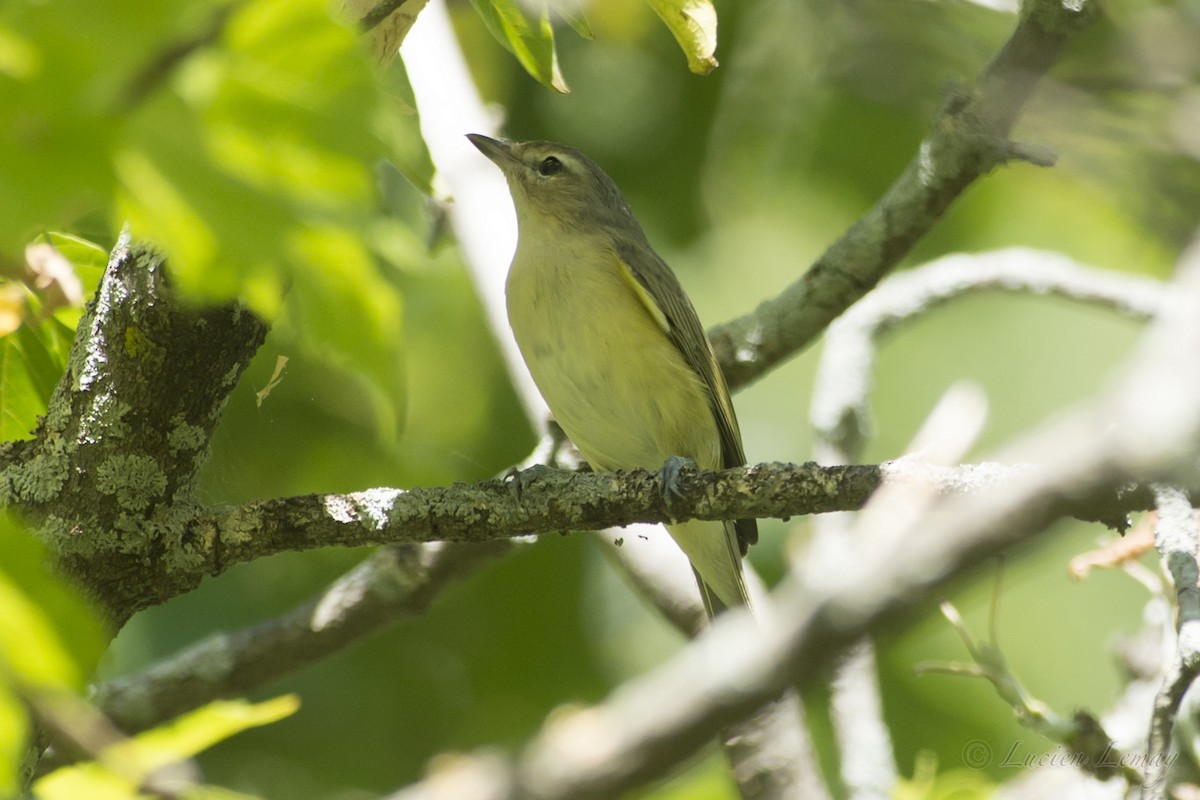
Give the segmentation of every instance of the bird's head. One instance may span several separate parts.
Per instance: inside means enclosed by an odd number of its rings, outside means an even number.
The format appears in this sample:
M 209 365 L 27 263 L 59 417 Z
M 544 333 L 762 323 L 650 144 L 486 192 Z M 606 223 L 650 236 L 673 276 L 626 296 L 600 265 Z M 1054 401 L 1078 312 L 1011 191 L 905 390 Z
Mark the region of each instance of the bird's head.
M 505 174 L 520 225 L 555 225 L 589 230 L 610 227 L 625 230 L 637 223 L 619 190 L 609 176 L 593 161 L 574 148 L 549 141 L 509 142 L 469 133 L 467 138 Z

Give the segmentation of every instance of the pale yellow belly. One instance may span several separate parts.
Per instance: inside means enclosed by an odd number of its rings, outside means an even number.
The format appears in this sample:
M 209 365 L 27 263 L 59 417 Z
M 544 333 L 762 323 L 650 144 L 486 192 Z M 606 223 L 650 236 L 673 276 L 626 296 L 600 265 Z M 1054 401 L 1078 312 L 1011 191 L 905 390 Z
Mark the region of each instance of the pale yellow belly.
M 659 468 L 670 455 L 688 457 L 707 469 L 720 467 L 719 436 L 702 383 L 613 265 L 586 266 L 576 260 L 568 267 L 529 269 L 517 255 L 506 285 L 509 320 L 526 364 L 556 420 L 590 463 L 598 469 Z

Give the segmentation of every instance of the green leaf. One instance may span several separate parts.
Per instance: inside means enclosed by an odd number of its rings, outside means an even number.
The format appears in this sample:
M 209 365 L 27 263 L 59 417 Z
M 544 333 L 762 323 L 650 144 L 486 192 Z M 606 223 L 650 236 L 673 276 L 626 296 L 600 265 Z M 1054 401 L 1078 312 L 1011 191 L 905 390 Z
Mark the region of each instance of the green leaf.
M 39 325 L 24 324 L 13 334 L 7 338 L 16 340 L 17 347 L 22 357 L 23 364 L 29 375 L 41 409 L 38 414 L 43 413 L 58 382 L 66 368 L 66 352 L 53 320 Z
M 328 297 L 338 298 L 338 331 L 322 317 L 303 328 L 304 342 L 373 387 L 382 431 L 395 432 L 402 383 L 395 376 L 401 342 L 398 325 L 399 291 L 382 278 L 362 243 L 379 218 L 372 168 L 392 148 L 413 183 L 428 191 L 433 169 L 412 115 L 402 120 L 364 55 L 355 30 L 332 19 L 326 0 L 246 0 L 236 3 L 125 3 L 118 0 L 57 0 L 53 3 L 0 4 L 0 219 L 0 256 L 43 231 L 101 209 L 117 227 L 128 220 L 135 234 L 164 249 L 177 286 L 194 301 L 219 302 L 240 299 L 269 321 L 280 313 L 286 294 L 302 308 L 329 307 Z M 23 435 L 35 418 L 64 328 L 50 327 L 3 344 L 0 365 L 0 433 Z M 81 241 L 48 237 L 66 252 L 88 285 L 107 261 Z M 78 323 L 78 310 L 58 309 L 54 317 L 69 329 Z M 312 239 L 336 240 L 344 251 L 312 246 Z M 381 324 L 381 308 L 394 316 Z
M 686 55 L 690 71 L 697 74 L 707 74 L 719 64 L 714 55 L 717 44 L 717 14 L 710 0 L 646 0 L 667 26 Z
M 30 437 L 39 417 L 45 413 L 51 396 L 66 369 L 67 358 L 74 331 L 61 321 L 56 314 L 40 321 L 27 319 L 12 333 L 0 338 L 0 440 L 12 440 Z M 30 309 L 26 316 L 32 316 L 39 306 L 32 293 L 26 292 Z M 79 309 L 62 309 L 64 318 L 78 322 Z
M 543 3 L 541 16 L 536 21 L 529 18 L 518 0 L 471 0 L 472 4 L 480 15 L 491 33 L 504 47 L 512 52 L 530 75 L 547 87 L 562 93 L 570 92 L 560 72 L 548 9 Z
M 29 724 L 25 708 L 7 687 L 0 682 L 0 797 L 16 797 L 19 780 L 19 771 L 28 746 Z
M 0 440 L 10 440 L 30 438 L 40 415 L 44 414 L 47 406 L 37 387 L 25 352 L 16 334 L 0 338 Z
M 105 757 L 120 760 L 143 775 L 173 762 L 191 757 L 236 734 L 248 729 L 274 723 L 295 713 L 300 705 L 297 695 L 283 695 L 258 703 L 236 700 L 216 701 L 165 724 L 142 733 L 132 739 L 113 746 L 106 751 Z
M 240 701 L 218 701 L 181 717 L 174 721 L 107 748 L 95 762 L 88 762 L 59 769 L 37 781 L 32 789 L 39 800 L 76 800 L 83 797 L 105 800 L 131 800 L 144 797 L 138 790 L 145 778 L 155 770 L 191 757 L 219 742 L 247 729 L 272 723 L 291 715 L 300 705 L 295 695 L 286 695 L 256 704 Z M 214 800 L 234 800 L 244 795 L 210 787 L 196 787 L 184 796 Z
M 95 666 L 109 638 L 93 611 L 76 593 L 51 574 L 43 547 L 10 514 L 0 514 L 0 631 L 0 796 L 12 797 L 28 744 L 29 724 L 26 709 L 20 698 L 25 691 L 78 691 Z
M 393 97 L 395 110 L 380 116 L 377 126 L 380 138 L 388 143 L 392 162 L 396 167 L 419 191 L 428 196 L 433 194 L 432 184 L 435 168 L 419 127 L 419 116 L 413 91 L 402 59 L 393 59 L 382 76 L 387 91 Z
M 84 298 L 91 297 L 98 286 L 100 278 L 107 266 L 109 255 L 105 249 L 96 243 L 69 233 L 51 231 L 38 239 L 50 244 L 70 262 L 81 282 Z M 82 314 L 82 308 L 64 306 L 54 311 L 54 318 L 63 324 L 66 329 L 73 332 Z
M 558 16 L 562 17 L 578 35 L 587 40 L 593 40 L 594 36 L 583 10 L 582 3 L 577 0 L 548 0 L 548 4 Z
M 275 321 L 287 303 L 302 320 L 298 328 L 304 345 L 369 387 L 381 438 L 395 440 L 403 402 L 401 300 L 397 287 L 385 281 L 362 241 L 377 217 L 371 165 L 387 151 L 378 133 L 388 130 L 416 182 L 430 183 L 433 168 L 414 125 L 402 137 L 352 31 L 332 21 L 322 0 L 251 0 L 232 15 L 219 45 L 188 62 L 177 82 L 178 91 L 158 93 L 127 128 L 126 146 L 115 159 L 121 187 L 120 212 L 138 234 L 152 239 L 167 251 L 173 275 L 187 294 L 212 303 L 239 297 L 264 318 Z
M 26 531 L 23 525 L 8 514 L 0 514 L 0 581 L 0 674 L 32 687 L 43 686 L 80 689 L 108 643 L 109 636 L 88 604 L 72 589 L 51 573 L 41 544 Z
M 377 435 L 385 444 L 393 444 L 398 436 L 403 415 L 404 369 L 402 357 L 403 307 L 398 293 L 381 277 L 372 257 L 358 238 L 333 228 L 300 232 L 288 243 L 289 251 L 299 260 L 319 265 L 323 268 L 297 272 L 288 305 L 289 322 L 332 364 L 346 368 L 358 367 L 368 382 L 368 391 L 375 413 Z
M 111 154 L 121 135 L 123 91 L 166 42 L 173 43 L 188 29 L 206 4 L 129 3 L 118 0 L 56 0 L 52 3 L 22 2 L 0 4 L 0 174 L 5 177 L 0 183 L 0 249 L 11 253 L 43 229 L 62 227 L 90 210 L 108 206 L 115 184 Z

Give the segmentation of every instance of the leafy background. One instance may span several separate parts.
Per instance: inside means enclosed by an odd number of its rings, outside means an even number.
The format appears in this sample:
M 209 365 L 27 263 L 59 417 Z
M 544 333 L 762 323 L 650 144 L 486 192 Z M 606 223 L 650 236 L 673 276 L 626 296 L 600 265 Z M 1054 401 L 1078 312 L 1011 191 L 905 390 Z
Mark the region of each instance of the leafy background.
M 199 300 L 240 296 L 276 324 L 222 419 L 204 481 L 206 502 L 488 478 L 525 457 L 533 441 L 455 246 L 419 191 L 430 178 L 400 67 L 375 75 L 348 25 L 334 24 L 316 0 L 253 0 L 238 4 L 57 1 L 7 4 L 0 14 L 0 259 L 15 276 L 22 245 L 48 230 L 67 230 L 110 248 L 123 221 L 169 250 L 178 281 Z M 795 279 L 826 245 L 875 201 L 912 155 L 948 83 L 970 80 L 1011 31 L 1013 15 L 968 2 L 903 0 L 718 2 L 721 66 L 706 76 L 693 74 L 673 37 L 643 0 L 606 0 L 566 9 L 575 31 L 557 15 L 526 18 L 534 34 L 553 26 L 557 67 L 527 56 L 545 83 L 566 82 L 569 95 L 544 88 L 491 35 L 498 22 L 486 3 L 450 2 L 455 28 L 481 93 L 506 111 L 506 136 L 563 140 L 591 154 L 614 178 L 710 325 L 745 312 Z M 200 755 L 207 780 L 268 798 L 368 798 L 418 777 L 434 754 L 486 745 L 517 747 L 560 702 L 597 700 L 622 680 L 668 657 L 682 640 L 632 595 L 587 536 L 545 537 L 447 591 L 424 617 L 403 621 L 352 650 L 260 690 L 254 700 L 295 692 L 300 711 Z M 1059 153 L 1054 170 L 1015 164 L 974 186 L 908 260 L 1019 245 L 1052 249 L 1107 269 L 1166 276 L 1194 226 L 1200 193 L 1199 74 L 1196 15 L 1181 4 L 1115 0 L 1044 85 L 1015 134 Z M 993 296 L 959 301 L 896 333 L 884 344 L 873 398 L 877 431 L 865 459 L 895 458 L 947 386 L 967 378 L 988 392 L 992 416 L 973 458 L 1098 387 L 1138 334 L 1135 324 L 1055 300 Z M 1000 641 L 1015 673 L 1054 709 L 1104 709 L 1121 687 L 1110 653 L 1114 637 L 1137 628 L 1146 593 L 1129 578 L 1108 572 L 1071 582 L 1065 563 L 1106 533 L 1093 526 L 1065 524 L 1004 562 Z M 1054 746 L 1021 728 L 985 684 L 911 672 L 915 662 L 966 656 L 933 606 L 881 642 L 884 700 L 901 770 L 910 776 L 923 752 L 934 756 L 943 786 L 1015 777 L 1010 769 L 963 773 L 962 749 L 973 740 L 1045 753 Z M 287 555 L 239 567 L 128 623 L 100 662 L 99 678 L 133 672 L 206 634 L 263 620 L 310 596 L 364 555 L 331 550 Z M 750 460 L 809 459 L 808 403 L 819 345 L 736 397 Z M 27 430 L 64 356 L 70 321 L 47 322 L 1 340 L 0 393 L 6 437 Z M 715 750 L 641 797 L 725 798 L 733 795 Z M 767 522 L 752 562 L 772 579 L 806 543 L 807 521 Z M 962 578 L 949 594 L 982 637 L 996 571 Z M 255 401 L 282 354 L 290 358 L 282 381 L 259 407 Z M 170 42 L 194 45 L 177 64 L 158 61 Z M 806 698 L 818 730 L 826 730 L 820 691 Z M 98 265 L 76 252 L 85 280 Z

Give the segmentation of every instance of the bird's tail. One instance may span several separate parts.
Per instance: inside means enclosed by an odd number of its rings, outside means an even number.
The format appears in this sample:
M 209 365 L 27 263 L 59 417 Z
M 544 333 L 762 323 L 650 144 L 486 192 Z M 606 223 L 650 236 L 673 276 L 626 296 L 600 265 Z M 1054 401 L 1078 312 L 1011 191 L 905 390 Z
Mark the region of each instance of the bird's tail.
M 692 520 L 688 522 L 666 526 L 669 532 L 691 562 L 709 619 L 730 608 L 750 605 L 742 564 L 742 556 L 734 522 Z

